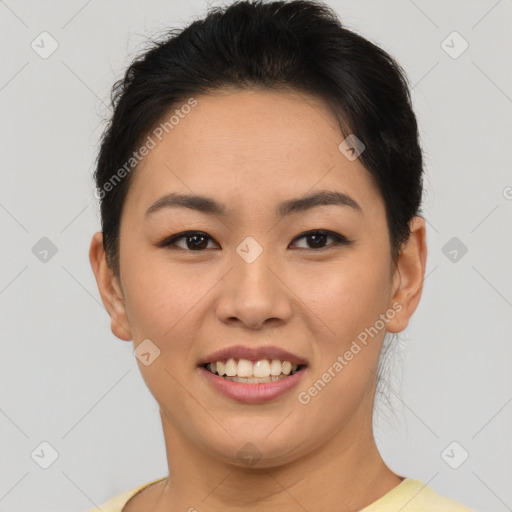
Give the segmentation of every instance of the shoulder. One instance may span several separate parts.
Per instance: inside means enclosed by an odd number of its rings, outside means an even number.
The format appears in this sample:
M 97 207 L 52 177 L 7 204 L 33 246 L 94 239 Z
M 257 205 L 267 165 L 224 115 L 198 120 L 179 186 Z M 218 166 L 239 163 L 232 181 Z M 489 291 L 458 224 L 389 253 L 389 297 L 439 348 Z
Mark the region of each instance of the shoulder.
M 126 491 L 111 498 L 109 500 L 97 507 L 88 511 L 89 512 L 121 512 L 130 499 L 151 485 L 163 480 L 168 477 L 163 477 L 152 481 L 148 482 Z
M 407 512 L 428 512 L 432 510 L 436 510 L 436 512 L 474 512 L 473 510 L 454 500 L 438 493 L 426 484 L 419 480 L 407 478 L 400 484 L 385 495 L 361 511 L 362 512 L 389 512 L 389 510 L 400 510 L 407 505 Z

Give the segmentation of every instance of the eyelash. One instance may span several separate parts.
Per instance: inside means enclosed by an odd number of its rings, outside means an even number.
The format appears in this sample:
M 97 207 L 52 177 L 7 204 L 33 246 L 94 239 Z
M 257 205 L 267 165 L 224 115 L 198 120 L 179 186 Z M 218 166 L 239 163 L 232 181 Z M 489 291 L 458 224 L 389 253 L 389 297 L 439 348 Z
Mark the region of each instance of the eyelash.
M 325 247 L 317 248 L 300 248 L 303 250 L 323 251 L 339 245 L 349 245 L 353 242 L 342 235 L 328 230 L 312 230 L 301 234 L 295 238 L 292 242 L 305 238 L 309 236 L 318 234 L 333 238 L 335 242 Z M 190 238 L 195 235 L 199 235 L 203 238 L 207 238 L 213 240 L 208 234 L 200 231 L 184 231 L 186 232 L 179 233 L 165 239 L 157 244 L 158 247 L 171 248 L 173 246 L 178 249 L 188 252 L 203 252 L 207 249 L 201 249 L 195 250 L 185 249 L 176 246 L 176 242 L 182 239 Z

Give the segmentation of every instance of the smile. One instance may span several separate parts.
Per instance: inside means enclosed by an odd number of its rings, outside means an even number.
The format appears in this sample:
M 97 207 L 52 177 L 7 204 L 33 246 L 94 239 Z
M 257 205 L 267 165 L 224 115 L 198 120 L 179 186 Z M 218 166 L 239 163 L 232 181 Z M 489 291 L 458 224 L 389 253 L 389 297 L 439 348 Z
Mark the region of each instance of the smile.
M 216 391 L 229 398 L 241 402 L 251 404 L 267 402 L 279 398 L 298 385 L 303 376 L 307 371 L 307 366 L 294 364 L 288 361 L 262 359 L 252 362 L 246 359 L 238 359 L 230 358 L 224 361 L 218 361 L 201 365 L 198 369 Z

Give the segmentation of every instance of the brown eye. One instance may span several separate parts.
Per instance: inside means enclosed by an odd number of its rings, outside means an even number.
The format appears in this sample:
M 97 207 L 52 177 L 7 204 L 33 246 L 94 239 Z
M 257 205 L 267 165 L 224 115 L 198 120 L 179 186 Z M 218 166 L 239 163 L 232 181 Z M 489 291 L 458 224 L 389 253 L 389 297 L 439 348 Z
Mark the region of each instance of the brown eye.
M 305 239 L 310 246 L 301 248 L 308 249 L 321 249 L 328 248 L 333 246 L 342 245 L 347 245 L 352 243 L 340 234 L 329 231 L 321 230 L 315 231 L 310 231 L 299 236 L 295 240 Z M 326 242 L 329 238 L 334 240 L 334 242 L 329 244 L 326 247 Z
M 169 237 L 157 245 L 160 247 L 170 247 L 174 246 L 184 250 L 195 251 L 201 251 L 208 248 L 208 241 L 213 240 L 210 236 L 205 233 L 198 231 L 190 231 L 178 234 Z M 185 241 L 183 245 L 178 245 L 177 242 L 183 240 Z

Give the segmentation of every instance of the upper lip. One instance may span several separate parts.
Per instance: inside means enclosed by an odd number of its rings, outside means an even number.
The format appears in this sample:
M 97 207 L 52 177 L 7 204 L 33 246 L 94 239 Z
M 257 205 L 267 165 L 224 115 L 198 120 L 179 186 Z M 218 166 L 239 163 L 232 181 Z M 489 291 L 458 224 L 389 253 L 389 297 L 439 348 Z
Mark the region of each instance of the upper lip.
M 308 364 L 304 359 L 288 351 L 276 346 L 265 346 L 255 348 L 241 345 L 237 345 L 218 350 L 201 359 L 198 364 L 201 366 L 206 364 L 225 360 L 230 358 L 237 359 L 247 359 L 253 362 L 263 359 L 276 359 L 282 361 L 288 361 L 293 364 L 302 365 Z

